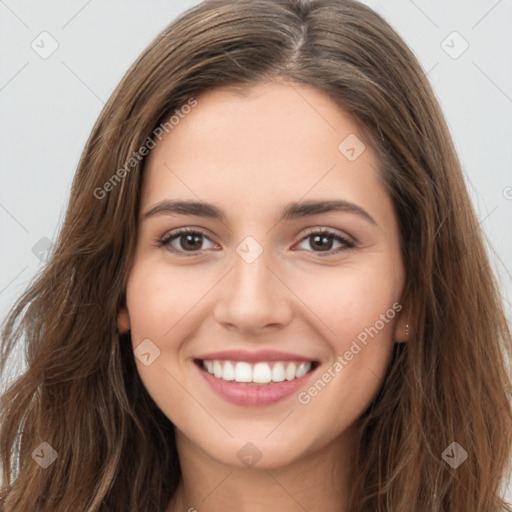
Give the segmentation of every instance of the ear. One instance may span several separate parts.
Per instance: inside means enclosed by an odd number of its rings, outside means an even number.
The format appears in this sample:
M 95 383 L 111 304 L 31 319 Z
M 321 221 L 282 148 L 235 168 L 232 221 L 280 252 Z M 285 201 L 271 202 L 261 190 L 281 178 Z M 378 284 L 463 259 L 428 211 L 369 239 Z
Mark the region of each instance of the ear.
M 404 343 L 410 340 L 412 336 L 411 329 L 411 319 L 412 317 L 408 301 L 406 304 L 401 304 L 402 307 L 399 312 L 395 323 L 394 334 L 394 338 L 395 342 Z
M 117 320 L 117 327 L 120 333 L 125 333 L 130 330 L 130 321 L 128 311 L 126 307 L 123 307 L 119 310 Z

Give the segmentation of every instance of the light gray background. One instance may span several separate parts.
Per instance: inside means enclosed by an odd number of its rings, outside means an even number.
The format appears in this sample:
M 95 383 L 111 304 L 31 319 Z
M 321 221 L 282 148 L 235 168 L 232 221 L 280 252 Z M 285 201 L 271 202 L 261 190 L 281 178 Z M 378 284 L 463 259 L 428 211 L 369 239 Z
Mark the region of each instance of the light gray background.
M 4 318 L 9 308 L 43 264 L 45 239 L 54 240 L 66 209 L 71 181 L 88 135 L 104 103 L 134 59 L 175 16 L 198 2 L 189 0 L 151 0 L 146 2 L 131 0 L 72 0 L 67 2 L 26 0 L 0 0 L 0 224 L 1 228 L 0 319 Z M 441 104 L 452 133 L 482 225 L 488 237 L 493 264 L 499 279 L 509 319 L 512 312 L 512 243 L 510 227 L 512 219 L 512 30 L 512 0 L 366 0 L 365 2 L 386 18 L 412 48 L 427 73 Z M 58 44 L 56 51 L 44 60 L 30 45 L 42 52 L 51 49 L 51 44 Z M 512 502 L 512 484 L 507 497 Z

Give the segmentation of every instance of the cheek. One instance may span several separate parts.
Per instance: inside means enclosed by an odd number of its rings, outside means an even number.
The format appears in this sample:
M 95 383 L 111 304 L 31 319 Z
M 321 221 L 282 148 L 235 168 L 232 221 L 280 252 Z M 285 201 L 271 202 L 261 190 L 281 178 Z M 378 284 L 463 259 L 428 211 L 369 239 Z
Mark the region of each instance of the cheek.
M 130 316 L 132 347 L 135 351 L 137 370 L 146 390 L 158 406 L 178 427 L 182 426 L 184 416 L 183 411 L 190 411 L 190 395 L 185 391 L 191 387 L 186 382 L 187 375 L 183 365 L 184 359 L 181 347 L 186 345 L 187 336 L 193 331 L 193 323 L 199 321 L 194 316 L 195 310 L 194 306 L 211 287 L 203 280 L 190 274 L 188 269 L 167 267 L 151 264 L 140 264 L 133 267 L 127 286 L 127 304 Z M 148 346 L 152 356 L 150 364 L 146 365 L 142 358 L 137 359 L 137 347 L 146 346 L 148 340 L 152 341 Z M 199 416 L 201 411 L 195 411 Z
M 299 395 L 298 400 L 307 410 L 330 411 L 324 418 L 324 426 L 334 434 L 350 420 L 354 420 L 365 410 L 377 393 L 385 376 L 394 343 L 394 328 L 397 316 L 402 307 L 398 304 L 400 276 L 397 272 L 386 272 L 379 265 L 372 270 L 359 268 L 345 268 L 322 279 L 310 279 L 303 282 L 297 292 L 315 315 L 317 330 L 321 322 L 325 341 L 329 348 L 329 359 L 315 381 Z
M 189 275 L 187 271 L 179 270 L 171 267 L 163 268 L 157 265 L 147 264 L 138 264 L 133 267 L 127 286 L 127 306 L 129 311 L 131 336 L 133 349 L 150 339 L 152 349 L 157 356 L 151 364 L 147 366 L 136 360 L 138 371 L 148 388 L 161 386 L 163 381 L 169 381 L 169 375 L 164 370 L 175 371 L 181 345 L 180 339 L 187 335 L 184 331 L 193 315 L 194 305 L 205 292 L 206 283 Z M 166 387 L 173 383 L 167 382 Z
M 381 338 L 391 338 L 397 312 L 393 305 L 399 298 L 399 289 L 400 277 L 398 272 L 379 264 L 372 268 L 368 265 L 364 266 L 348 266 L 337 269 L 332 268 L 303 276 L 295 285 L 294 290 L 314 315 L 311 321 L 325 325 L 322 331 L 330 341 L 331 348 L 335 349 L 336 353 L 344 352 L 350 345 L 352 340 L 363 334 L 376 325 Z
M 145 338 L 153 338 L 162 342 L 173 337 L 172 332 L 200 299 L 211 287 L 205 280 L 200 278 L 189 269 L 182 268 L 178 270 L 171 267 L 165 268 L 149 265 L 134 267 L 127 286 L 127 304 L 130 315 L 132 338 L 134 343 Z

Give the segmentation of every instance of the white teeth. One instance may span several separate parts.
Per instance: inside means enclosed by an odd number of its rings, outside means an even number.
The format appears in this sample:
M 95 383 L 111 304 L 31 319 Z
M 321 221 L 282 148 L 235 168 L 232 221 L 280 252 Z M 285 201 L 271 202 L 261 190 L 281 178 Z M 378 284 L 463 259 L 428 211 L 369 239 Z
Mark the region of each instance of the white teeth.
M 221 378 L 223 374 L 223 368 L 220 362 L 216 360 L 213 364 L 213 368 L 214 376 L 217 378 Z
M 253 371 L 253 376 L 252 380 L 256 383 L 266 383 L 270 382 L 272 376 L 270 367 L 267 363 L 261 362 L 255 365 Z
M 264 362 L 260 362 L 253 364 L 241 361 L 208 360 L 202 362 L 203 367 L 207 372 L 216 377 L 228 381 L 235 381 L 241 383 L 246 383 L 267 384 L 271 382 L 282 382 L 286 380 L 290 381 L 302 377 L 310 371 L 312 364 L 311 362 L 274 362 L 270 363 Z
M 274 382 L 281 382 L 285 380 L 285 371 L 284 364 L 280 362 L 276 362 L 278 363 L 275 363 L 272 369 L 272 373 L 271 380 Z
M 226 361 L 224 364 L 223 371 L 222 375 L 225 380 L 234 380 L 235 378 L 235 368 L 234 366 L 230 361 Z
M 250 364 L 246 362 L 237 362 L 235 368 L 235 376 L 234 380 L 237 382 L 246 383 L 252 382 L 252 369 Z M 223 378 L 222 374 L 219 378 Z
M 298 366 L 296 373 L 296 377 L 299 378 L 306 374 L 309 370 L 311 366 L 310 363 L 302 363 Z
M 290 381 L 296 378 L 296 367 L 295 363 L 292 362 L 291 364 L 290 362 L 286 368 L 285 375 L 286 380 Z

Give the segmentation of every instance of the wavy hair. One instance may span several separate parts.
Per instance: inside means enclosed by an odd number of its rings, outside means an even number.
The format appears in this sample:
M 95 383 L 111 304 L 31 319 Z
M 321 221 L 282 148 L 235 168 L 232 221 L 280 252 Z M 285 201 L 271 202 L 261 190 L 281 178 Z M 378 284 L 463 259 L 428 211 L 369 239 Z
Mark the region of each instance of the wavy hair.
M 440 106 L 414 54 L 383 18 L 356 0 L 208 0 L 185 12 L 157 36 L 126 73 L 99 116 L 80 159 L 65 216 L 52 257 L 11 310 L 2 330 L 1 367 L 3 371 L 16 344 L 24 342 L 27 368 L 9 384 L 1 399 L 0 449 L 2 476 L 0 511 L 9 512 L 127 511 L 144 512 L 165 510 L 181 477 L 173 425 L 148 395 L 137 373 L 129 335 L 117 332 L 116 316 L 125 299 L 125 288 L 133 254 L 145 157 L 135 160 L 127 170 L 125 164 L 151 137 L 156 127 L 169 118 L 178 107 L 202 92 L 225 84 L 242 88 L 274 80 L 313 86 L 328 95 L 361 126 L 378 157 L 380 175 L 392 199 L 399 223 L 407 286 L 405 299 L 411 305 L 410 342 L 395 344 L 386 377 L 377 396 L 358 421 L 359 447 L 351 481 L 350 512 L 511 512 L 500 493 L 505 477 L 509 478 L 512 441 L 511 376 L 512 342 L 495 277 L 491 271 L 483 234 L 469 198 L 461 166 Z M 59 453 L 56 461 L 44 470 L 30 456 L 41 442 L 47 442 Z M 455 441 L 469 454 L 467 460 L 455 469 L 445 462 L 441 454 Z

